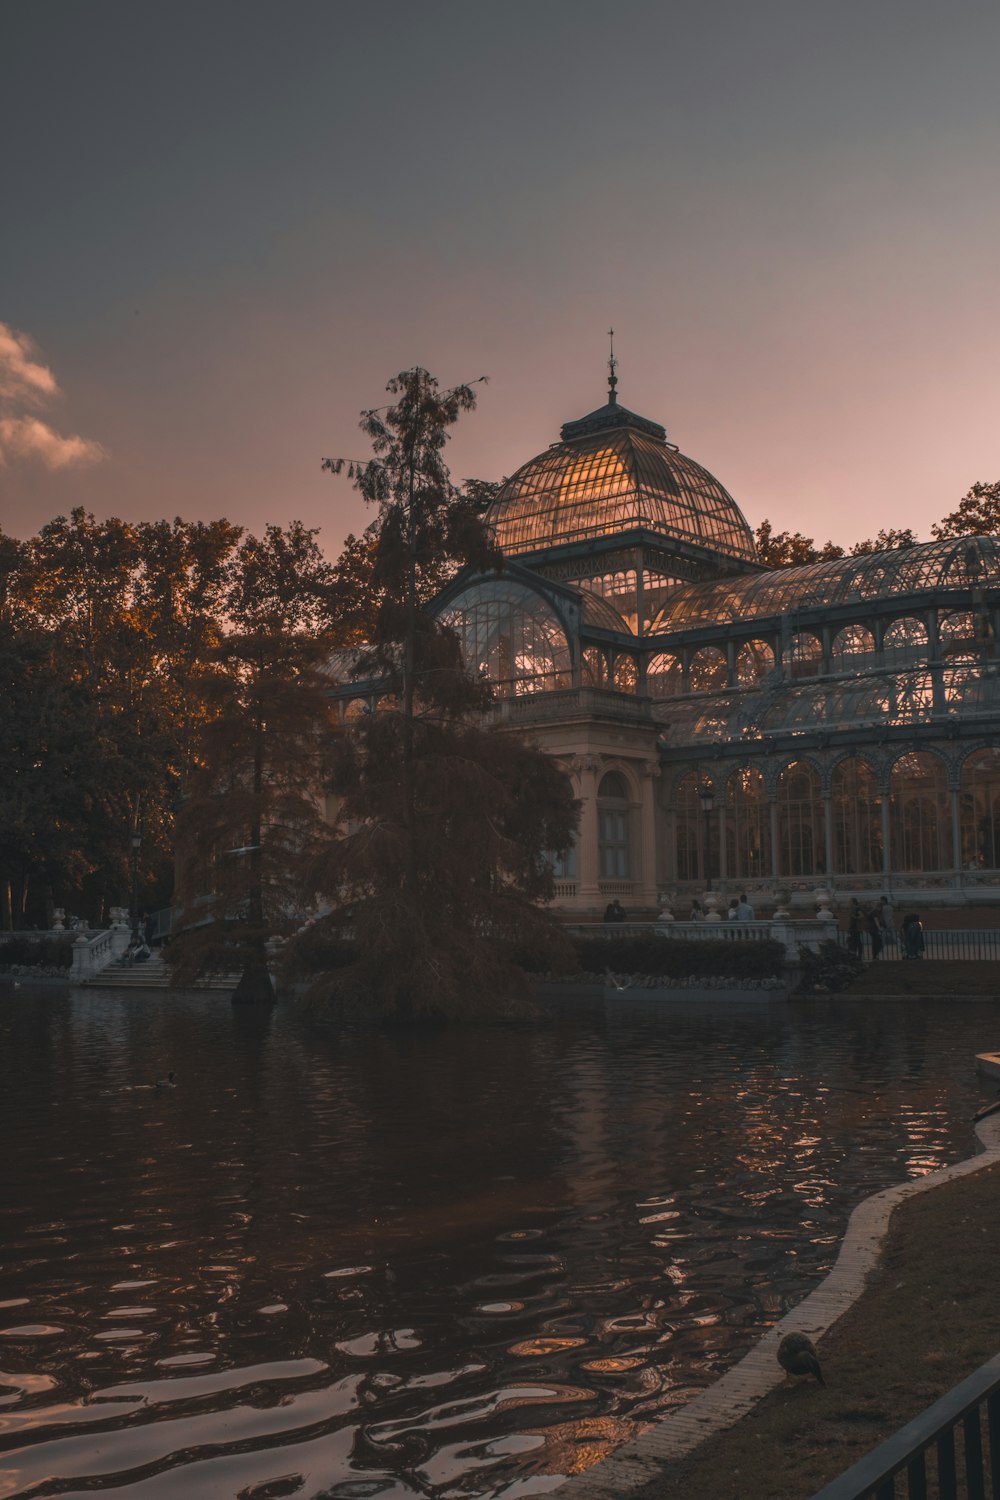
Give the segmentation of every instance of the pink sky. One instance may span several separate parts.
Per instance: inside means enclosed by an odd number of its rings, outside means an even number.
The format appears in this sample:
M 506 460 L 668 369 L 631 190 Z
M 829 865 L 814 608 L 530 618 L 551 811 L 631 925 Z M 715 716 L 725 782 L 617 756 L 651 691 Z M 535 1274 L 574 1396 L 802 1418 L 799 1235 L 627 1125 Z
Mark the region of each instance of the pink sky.
M 996 380 L 1000 284 L 1000 132 L 995 84 L 1000 12 L 981 4 L 902 0 L 812 8 L 790 0 L 702 5 L 634 0 L 613 9 L 582 0 L 467 8 L 435 0 L 419 11 L 395 1 L 369 13 L 318 3 L 140 7 L 110 0 L 93 7 L 8 0 L 2 23 L 15 80 L 2 105 L 23 146 L 4 162 L 0 318 L 17 342 L 0 340 L 0 525 L 21 536 L 76 504 L 133 517 L 227 515 L 252 527 L 296 517 L 320 528 L 329 555 L 367 518 L 347 482 L 320 473 L 322 455 L 364 455 L 356 418 L 397 370 L 420 362 L 447 384 L 487 373 L 477 412 L 463 419 L 449 453 L 455 477 L 498 478 L 556 439 L 560 425 L 604 400 L 607 326 L 615 324 L 622 403 L 666 424 L 670 438 L 719 477 L 748 517 L 847 544 L 886 525 L 928 530 L 976 480 L 1000 479 Z M 18 359 L 51 377 L 27 386 Z

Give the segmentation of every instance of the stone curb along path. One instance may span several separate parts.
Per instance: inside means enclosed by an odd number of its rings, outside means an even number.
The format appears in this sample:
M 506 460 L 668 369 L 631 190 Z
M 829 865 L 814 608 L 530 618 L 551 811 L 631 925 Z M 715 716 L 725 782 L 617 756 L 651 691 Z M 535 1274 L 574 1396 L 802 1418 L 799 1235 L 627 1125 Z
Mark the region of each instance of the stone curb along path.
M 667 1414 L 647 1430 L 580 1475 L 572 1477 L 557 1489 L 561 1500 L 600 1500 L 622 1496 L 662 1474 L 664 1463 L 688 1456 L 700 1443 L 740 1421 L 765 1396 L 787 1378 L 777 1363 L 776 1352 L 781 1339 L 791 1331 L 803 1331 L 815 1340 L 825 1334 L 859 1297 L 877 1261 L 893 1209 L 903 1200 L 1000 1161 L 1000 1113 L 976 1124 L 980 1153 L 919 1179 L 908 1180 L 866 1198 L 852 1212 L 835 1265 L 821 1284 L 764 1335 L 752 1351 L 710 1387 L 682 1407 Z

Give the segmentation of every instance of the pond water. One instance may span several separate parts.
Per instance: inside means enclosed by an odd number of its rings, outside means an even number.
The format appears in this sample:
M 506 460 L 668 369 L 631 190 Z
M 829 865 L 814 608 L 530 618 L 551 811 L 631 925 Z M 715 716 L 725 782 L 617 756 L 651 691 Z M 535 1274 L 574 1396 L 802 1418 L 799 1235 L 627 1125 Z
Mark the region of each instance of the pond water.
M 717 1376 L 830 1268 L 849 1208 L 879 1186 L 928 1172 L 973 1150 L 970 1116 L 988 1092 L 975 1080 L 973 1054 L 994 1040 L 994 1005 L 812 1003 L 703 1009 L 625 1001 L 561 1011 L 532 1027 L 432 1034 L 319 1034 L 282 1009 L 265 1016 L 235 1012 L 225 996 L 0 991 L 0 1042 L 4 1064 L 0 1188 L 0 1496 L 114 1494 L 131 1497 L 508 1496 L 549 1491 Z M 173 1068 L 177 1086 L 150 1086 Z

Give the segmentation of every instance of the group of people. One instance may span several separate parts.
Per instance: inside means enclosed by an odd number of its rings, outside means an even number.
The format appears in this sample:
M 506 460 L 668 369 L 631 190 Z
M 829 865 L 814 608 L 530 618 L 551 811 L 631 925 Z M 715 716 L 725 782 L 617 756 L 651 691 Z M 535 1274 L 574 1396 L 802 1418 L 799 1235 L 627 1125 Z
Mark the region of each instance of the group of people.
M 868 933 L 873 961 L 879 958 L 885 946 L 894 946 L 900 939 L 894 923 L 891 901 L 883 895 L 877 907 L 862 908 L 857 898 L 852 898 L 848 921 L 848 951 L 858 958 L 862 957 L 863 935 Z M 900 926 L 904 957 L 913 959 L 922 958 L 924 951 L 923 925 L 918 913 L 908 913 Z
M 738 897 L 732 899 L 728 909 L 727 920 L 750 921 L 755 919 L 754 909 L 748 901 L 745 893 L 741 893 Z M 692 908 L 689 920 L 694 921 L 706 920 L 708 915 L 702 906 L 699 900 L 695 899 L 692 904 Z

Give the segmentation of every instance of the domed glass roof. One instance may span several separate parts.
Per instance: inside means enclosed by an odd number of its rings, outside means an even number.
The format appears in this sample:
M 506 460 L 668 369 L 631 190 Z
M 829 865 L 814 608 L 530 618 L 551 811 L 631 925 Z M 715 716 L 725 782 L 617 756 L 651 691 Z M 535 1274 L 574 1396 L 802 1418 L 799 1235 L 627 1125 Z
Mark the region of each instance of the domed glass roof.
M 499 548 L 509 555 L 532 553 L 582 540 L 603 539 L 637 528 L 697 545 L 716 553 L 752 561 L 755 556 L 752 532 L 734 500 L 708 471 L 667 442 L 664 428 L 612 402 L 561 430 L 562 441 L 522 466 L 505 484 L 486 514 Z

